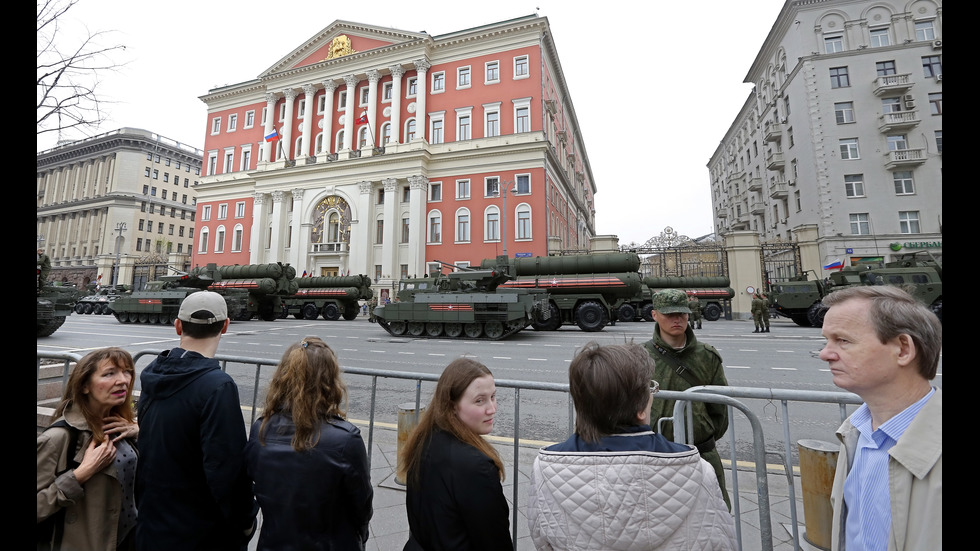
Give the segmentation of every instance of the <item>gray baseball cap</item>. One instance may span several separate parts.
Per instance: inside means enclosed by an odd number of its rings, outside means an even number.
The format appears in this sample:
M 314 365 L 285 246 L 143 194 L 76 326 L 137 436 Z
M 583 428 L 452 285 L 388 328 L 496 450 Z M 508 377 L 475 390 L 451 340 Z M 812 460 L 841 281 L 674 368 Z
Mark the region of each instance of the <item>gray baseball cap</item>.
M 211 324 L 228 319 L 227 306 L 223 296 L 217 293 L 209 291 L 198 291 L 187 296 L 181 304 L 178 315 L 178 319 L 185 323 L 204 324 Z

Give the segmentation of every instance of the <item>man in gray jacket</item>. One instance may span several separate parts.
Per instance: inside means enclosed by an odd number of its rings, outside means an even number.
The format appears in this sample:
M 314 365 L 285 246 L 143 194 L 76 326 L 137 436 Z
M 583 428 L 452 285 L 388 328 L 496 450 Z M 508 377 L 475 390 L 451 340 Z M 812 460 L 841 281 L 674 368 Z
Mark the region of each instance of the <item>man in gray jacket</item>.
M 942 345 L 942 327 L 934 313 L 899 288 L 886 286 L 861 286 L 831 293 L 823 301 L 829 307 L 822 330 L 827 342 L 819 357 L 828 362 L 835 385 L 859 395 L 865 402 L 841 426 L 837 434 L 842 443 L 832 494 L 832 505 L 834 509 L 832 550 L 879 550 L 942 549 L 942 391 L 930 385 L 937 372 Z

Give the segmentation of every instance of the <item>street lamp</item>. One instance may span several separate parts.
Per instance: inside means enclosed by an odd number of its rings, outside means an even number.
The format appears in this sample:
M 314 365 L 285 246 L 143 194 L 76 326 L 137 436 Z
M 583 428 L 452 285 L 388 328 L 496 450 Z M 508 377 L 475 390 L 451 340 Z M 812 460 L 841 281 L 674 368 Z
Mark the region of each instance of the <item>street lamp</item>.
M 118 280 L 118 276 L 120 268 L 120 242 L 122 239 L 122 233 L 127 230 L 127 226 L 125 222 L 118 222 L 114 231 L 118 232 L 116 239 L 116 254 L 115 265 L 113 271 L 113 275 L 112 282 L 113 288 L 117 288 Z

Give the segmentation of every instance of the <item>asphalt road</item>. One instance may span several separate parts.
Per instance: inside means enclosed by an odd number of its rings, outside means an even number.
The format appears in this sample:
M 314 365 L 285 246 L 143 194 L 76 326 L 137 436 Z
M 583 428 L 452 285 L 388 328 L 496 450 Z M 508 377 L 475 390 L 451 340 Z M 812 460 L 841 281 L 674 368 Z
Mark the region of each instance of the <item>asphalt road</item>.
M 570 325 L 552 333 L 527 330 L 503 341 L 394 338 L 362 316 L 352 321 L 294 320 L 234 322 L 218 347 L 221 354 L 278 361 L 286 347 L 310 334 L 324 339 L 337 353 L 342 366 L 437 374 L 454 358 L 468 354 L 486 364 L 498 379 L 567 383 L 567 367 L 577 348 L 591 340 L 608 345 L 631 340 L 642 343 L 650 338 L 653 325 L 643 322 L 618 324 L 597 333 L 585 333 Z M 799 327 L 786 320 L 775 320 L 770 334 L 753 334 L 751 321 L 704 322 L 704 328 L 696 332 L 699 339 L 716 347 L 722 355 L 730 386 L 837 391 L 826 365 L 812 354 L 824 344 L 819 329 Z M 72 315 L 53 336 L 37 340 L 37 350 L 80 353 L 103 346 L 120 346 L 132 352 L 175 347 L 179 343 L 172 326 L 119 324 L 112 316 Z M 564 440 L 568 429 L 568 399 L 566 394 L 523 390 L 520 399 L 521 438 L 543 441 Z M 837 405 L 792 403 L 789 409 L 791 442 L 806 438 L 831 441 L 842 415 Z M 377 420 L 395 422 L 398 404 L 414 401 L 415 381 L 378 379 Z M 774 401 L 745 401 L 764 424 L 767 449 L 775 454 L 766 461 L 774 464 L 783 450 L 782 406 Z M 371 378 L 353 375 L 345 378 L 350 394 L 349 417 L 357 419 L 368 419 Z M 498 393 L 499 409 L 495 435 L 513 435 L 515 392 L 502 388 Z M 751 460 L 751 432 L 741 413 L 735 415 L 737 459 Z M 244 404 L 252 401 L 256 367 L 230 366 L 229 371 L 238 381 Z M 258 382 L 260 403 L 273 368 L 262 368 Z M 433 384 L 422 383 L 422 402 L 426 402 Z M 728 439 L 718 444 L 724 458 L 728 456 Z M 935 385 L 942 386 L 942 364 Z M 138 370 L 150 360 L 139 361 Z

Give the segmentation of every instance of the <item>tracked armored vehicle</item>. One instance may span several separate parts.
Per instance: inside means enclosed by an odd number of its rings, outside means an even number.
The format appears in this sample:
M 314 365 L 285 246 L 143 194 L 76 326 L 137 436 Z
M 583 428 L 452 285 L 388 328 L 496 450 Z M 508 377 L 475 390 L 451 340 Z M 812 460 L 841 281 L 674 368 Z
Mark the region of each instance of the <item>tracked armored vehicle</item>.
M 37 338 L 50 336 L 61 327 L 72 312 L 77 299 L 78 291 L 74 288 L 47 284 L 38 286 L 37 293 Z
M 76 303 L 73 311 L 77 314 L 88 314 L 105 315 L 112 314 L 111 304 L 119 297 L 125 295 L 125 287 L 120 285 L 120 289 L 109 287 L 103 288 L 93 293 L 80 298 Z
M 396 302 L 376 307 L 374 314 L 379 325 L 392 335 L 431 338 L 458 338 L 500 340 L 519 332 L 536 320 L 545 320 L 548 315 L 548 296 L 544 291 L 502 288 L 501 284 L 509 279 L 506 258 L 495 269 L 461 270 L 447 274 L 435 273 L 432 277 L 401 280 Z
M 312 320 L 320 316 L 327 320 L 338 320 L 341 316 L 348 321 L 356 318 L 359 310 L 358 300 L 370 300 L 373 295 L 370 278 L 365 275 L 355 276 L 331 276 L 297 278 L 298 289 L 295 294 L 283 300 L 286 315 L 292 315 L 297 318 Z

